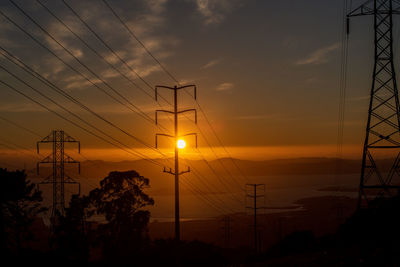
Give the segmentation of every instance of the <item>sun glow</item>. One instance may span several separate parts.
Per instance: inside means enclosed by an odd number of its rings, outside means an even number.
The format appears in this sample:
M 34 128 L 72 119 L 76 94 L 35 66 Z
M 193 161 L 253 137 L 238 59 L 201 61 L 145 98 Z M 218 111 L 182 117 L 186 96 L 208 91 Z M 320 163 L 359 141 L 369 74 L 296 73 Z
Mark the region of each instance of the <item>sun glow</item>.
M 177 147 L 180 149 L 184 149 L 186 146 L 186 142 L 183 140 L 181 139 L 177 141 Z

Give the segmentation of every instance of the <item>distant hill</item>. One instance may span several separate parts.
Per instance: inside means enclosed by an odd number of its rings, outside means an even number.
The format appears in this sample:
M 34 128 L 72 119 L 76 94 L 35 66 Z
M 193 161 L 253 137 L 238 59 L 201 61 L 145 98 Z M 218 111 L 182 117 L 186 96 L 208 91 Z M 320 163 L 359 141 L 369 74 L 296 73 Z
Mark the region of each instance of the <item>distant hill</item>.
M 264 183 L 269 187 L 276 187 L 283 188 L 289 186 L 316 186 L 326 187 L 332 185 L 332 179 L 325 177 L 336 174 L 359 174 L 361 161 L 357 160 L 344 159 L 338 160 L 334 158 L 308 158 L 282 159 L 258 161 L 244 160 L 224 158 L 207 162 L 200 160 L 181 160 L 180 165 L 181 170 L 186 170 L 190 164 L 191 172 L 182 176 L 182 182 L 192 184 L 196 186 L 198 192 L 216 193 L 225 192 L 229 186 L 229 191 L 241 191 L 239 185 L 242 186 L 247 182 L 255 181 Z M 149 192 L 154 195 L 173 194 L 173 177 L 169 174 L 163 173 L 163 166 L 172 167 L 174 162 L 161 159 L 156 159 L 160 166 L 158 166 L 147 160 L 124 161 L 116 162 L 97 160 L 81 162 L 81 173 L 82 177 L 79 179 L 82 185 L 83 194 L 98 185 L 100 180 L 106 176 L 110 171 L 118 171 L 135 170 L 144 176 L 150 178 L 150 185 Z M 65 171 L 72 177 L 78 177 L 76 169 L 70 168 Z M 41 169 L 41 177 L 46 177 L 49 173 L 50 169 Z M 31 179 L 39 181 L 38 177 L 31 171 L 30 173 Z M 183 187 L 182 194 L 188 193 Z

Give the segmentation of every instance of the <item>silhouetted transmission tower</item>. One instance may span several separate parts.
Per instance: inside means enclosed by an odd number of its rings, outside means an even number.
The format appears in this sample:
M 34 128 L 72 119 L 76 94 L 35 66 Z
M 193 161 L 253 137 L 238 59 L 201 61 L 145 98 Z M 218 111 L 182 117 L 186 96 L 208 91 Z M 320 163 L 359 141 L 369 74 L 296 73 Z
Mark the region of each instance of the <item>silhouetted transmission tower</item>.
M 42 182 L 39 184 L 52 184 L 53 188 L 52 192 L 53 194 L 53 201 L 51 213 L 51 230 L 52 232 L 57 223 L 59 216 L 64 215 L 65 211 L 65 184 L 77 184 L 80 192 L 80 185 L 70 177 L 65 174 L 65 164 L 78 164 L 79 172 L 80 174 L 80 162 L 76 161 L 64 152 L 65 143 L 78 143 L 78 150 L 80 154 L 80 142 L 76 140 L 61 130 L 53 130 L 50 134 L 37 143 L 37 151 L 39 154 L 39 144 L 44 143 L 52 143 L 52 153 L 37 164 L 37 171 L 39 175 L 39 164 L 52 164 L 52 173 Z
M 350 17 L 363 16 L 373 16 L 374 20 L 374 40 L 375 46 L 373 75 L 369 106 L 365 140 L 363 151 L 362 166 L 359 190 L 359 208 L 370 202 L 371 198 L 392 196 L 400 187 L 400 174 L 399 170 L 400 154 L 400 133 L 399 128 L 400 124 L 398 91 L 394 66 L 393 43 L 393 14 L 400 14 L 400 5 L 399 1 L 391 0 L 370 0 L 350 12 L 347 16 L 348 23 Z M 349 33 L 349 24 L 346 29 Z

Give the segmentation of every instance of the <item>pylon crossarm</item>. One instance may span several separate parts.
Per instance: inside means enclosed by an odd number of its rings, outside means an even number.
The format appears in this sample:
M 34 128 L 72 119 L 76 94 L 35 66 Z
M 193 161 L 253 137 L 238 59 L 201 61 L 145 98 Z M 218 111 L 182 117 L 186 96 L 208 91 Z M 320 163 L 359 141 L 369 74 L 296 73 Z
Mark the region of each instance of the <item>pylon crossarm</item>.
M 189 173 L 190 171 L 190 167 L 187 167 L 189 168 L 185 171 L 180 172 L 179 175 L 186 174 L 184 173 Z
M 352 17 L 368 15 L 373 15 L 374 8 L 373 7 L 373 0 L 370 0 L 356 8 L 350 12 L 347 16 L 348 17 Z M 367 6 L 370 4 L 371 4 L 371 6 Z
M 79 183 L 75 181 L 72 177 L 65 175 L 65 178 L 64 183 L 75 184 Z
M 156 110 L 155 113 L 155 123 L 157 126 L 158 122 L 158 112 L 163 112 L 171 114 L 175 114 L 174 113 L 173 111 L 165 110 Z
M 158 148 L 158 136 L 162 136 L 170 138 L 175 138 L 174 136 L 167 134 L 157 133 L 155 136 L 155 148 Z
M 370 0 L 355 9 L 350 12 L 347 16 L 349 17 L 366 16 L 370 15 L 374 15 L 374 0 Z M 394 7 L 391 11 L 390 8 L 386 7 L 388 9 L 381 9 L 384 4 L 383 2 L 382 5 L 378 6 L 377 9 L 379 10 L 379 14 L 385 14 L 389 15 L 390 13 L 399 15 L 400 13 L 400 3 L 397 2 L 399 5 L 398 7 Z
M 43 180 L 44 181 L 37 183 L 40 184 L 48 184 L 53 183 L 52 179 L 53 177 L 54 176 L 50 175 L 48 177 Z
M 195 114 L 195 124 L 197 124 L 197 110 L 195 109 L 184 109 L 186 110 L 182 110 L 178 112 L 178 114 L 182 114 L 188 112 L 194 112 Z
M 39 164 L 53 163 L 53 159 L 52 155 L 50 155 L 48 156 L 39 162 Z
M 172 175 L 176 175 L 175 174 L 170 167 L 169 170 L 166 170 L 165 166 L 163 170 L 164 173 L 168 173 Z
M 73 158 L 66 154 L 64 154 L 64 162 L 67 163 L 78 163 L 80 162 L 73 159 Z
M 198 142 L 197 133 L 186 133 L 188 134 L 180 135 L 179 138 L 187 136 L 195 136 L 195 147 L 198 148 Z
M 193 96 L 196 101 L 197 97 L 197 87 L 194 85 L 184 85 L 186 86 L 181 86 L 177 88 L 178 90 L 187 88 L 192 87 L 194 91 L 194 96 Z

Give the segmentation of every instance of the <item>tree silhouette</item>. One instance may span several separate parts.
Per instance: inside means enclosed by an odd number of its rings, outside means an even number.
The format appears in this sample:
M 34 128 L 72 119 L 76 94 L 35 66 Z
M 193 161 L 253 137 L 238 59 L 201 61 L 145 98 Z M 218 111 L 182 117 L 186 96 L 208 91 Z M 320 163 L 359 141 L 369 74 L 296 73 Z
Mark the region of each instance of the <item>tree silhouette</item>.
M 99 226 L 99 233 L 105 258 L 114 261 L 125 261 L 133 256 L 138 254 L 148 240 L 147 230 L 147 226 L 150 216 L 150 212 L 141 208 L 154 204 L 154 200 L 142 191 L 149 186 L 149 179 L 139 175 L 136 171 L 129 171 L 121 172 L 113 171 L 100 182 L 100 187 L 91 191 L 88 198 L 96 213 L 105 217 L 106 223 Z
M 71 261 L 87 262 L 89 255 L 89 238 L 86 227 L 86 218 L 89 217 L 88 210 L 89 202 L 89 198 L 86 196 L 72 195 L 69 205 L 65 210 L 65 216 L 60 217 L 59 225 L 56 228 L 53 242 L 56 250 L 63 252 L 59 256 Z
M 0 188 L 0 201 L 1 206 L 0 219 L 2 250 L 6 250 L 17 254 L 20 252 L 22 241 L 33 238 L 32 234 L 29 230 L 29 227 L 38 215 L 46 210 L 46 208 L 41 207 L 42 196 L 34 184 L 29 181 L 24 171 L 7 171 L 7 169 L 0 169 L 0 180 L 2 184 Z

